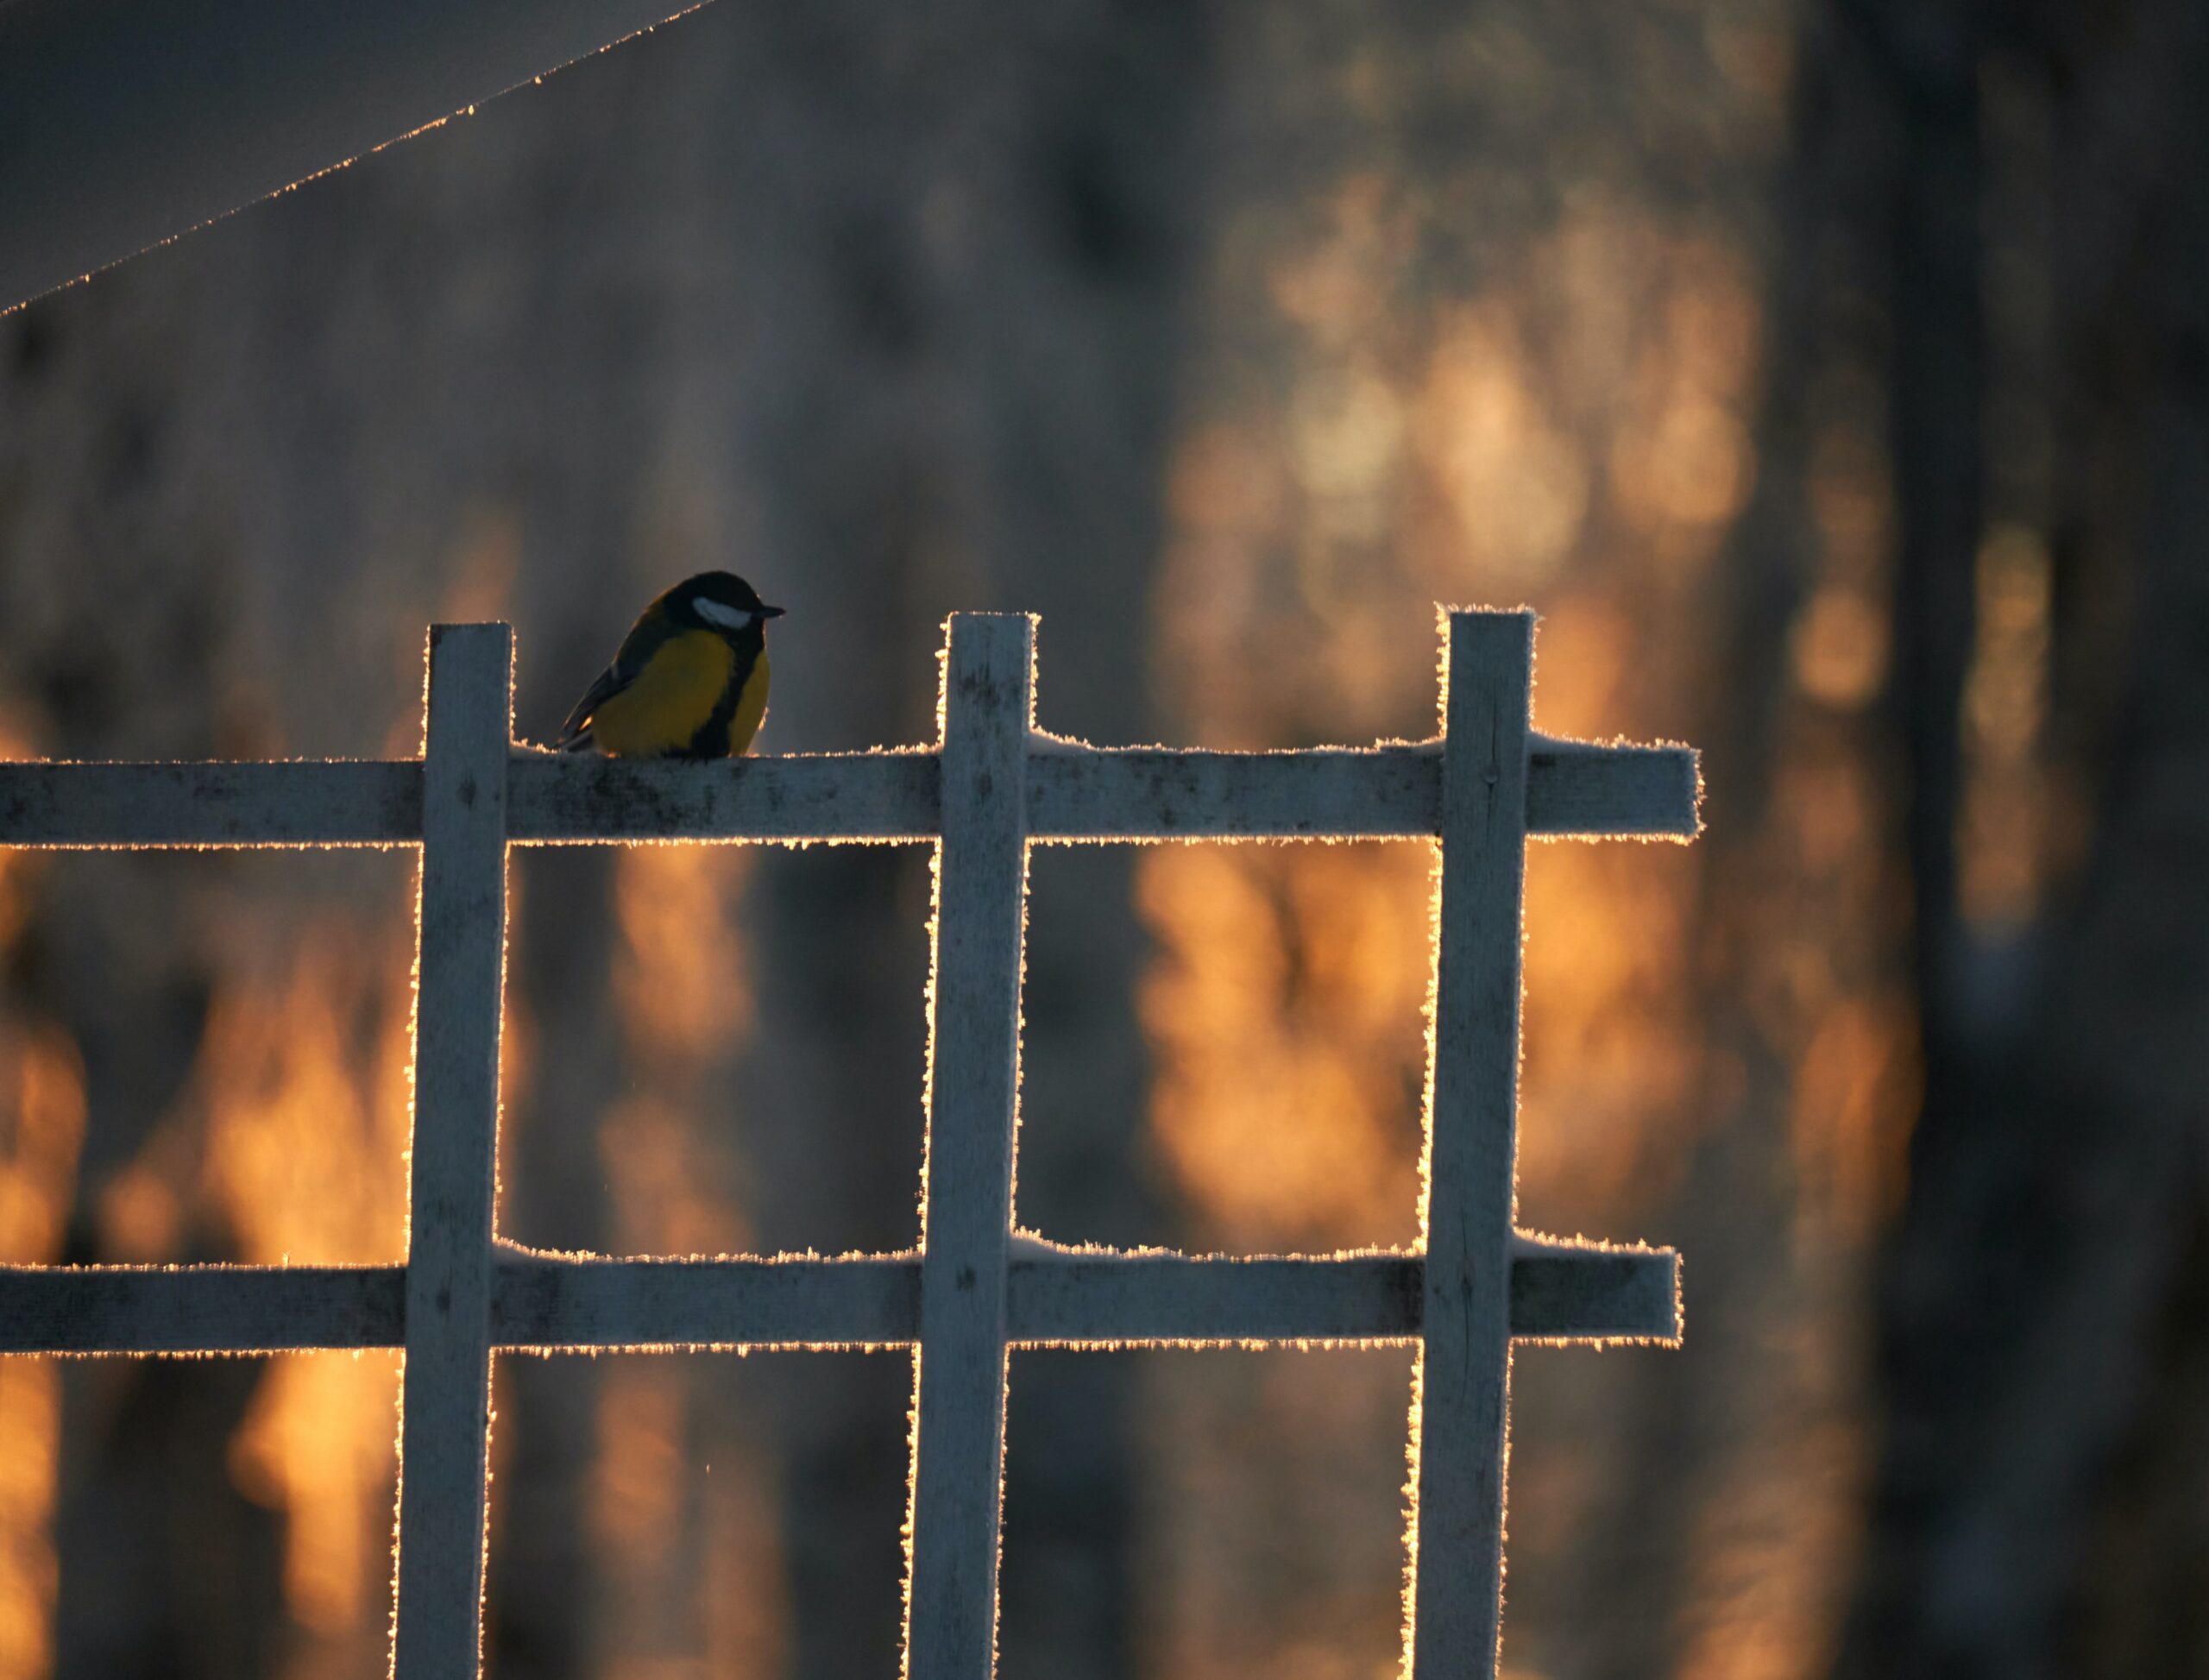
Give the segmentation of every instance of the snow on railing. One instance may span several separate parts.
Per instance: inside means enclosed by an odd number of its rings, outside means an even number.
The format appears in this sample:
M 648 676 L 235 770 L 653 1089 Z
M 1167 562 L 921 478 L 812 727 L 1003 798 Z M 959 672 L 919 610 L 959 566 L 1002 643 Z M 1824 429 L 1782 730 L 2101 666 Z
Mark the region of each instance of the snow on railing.
M 916 1680 L 985 1680 L 993 1671 L 1007 1350 L 1012 1347 L 1393 1343 L 1416 1345 L 1406 1652 L 1413 1680 L 1493 1676 L 1497 1658 L 1510 1342 L 1678 1341 L 1677 1256 L 1668 1250 L 1536 1239 L 1514 1229 L 1523 847 L 1527 834 L 1691 838 L 1699 827 L 1697 766 L 1690 750 L 1551 741 L 1530 731 L 1532 613 L 1450 613 L 1442 738 L 1428 743 L 1271 753 L 1092 749 L 1035 731 L 1032 619 L 966 613 L 951 619 L 936 748 L 691 764 L 555 757 L 511 743 L 512 632 L 501 624 L 432 628 L 425 758 L 417 761 L 226 764 L 0 764 L 0 847 L 420 846 L 419 963 L 408 1256 L 403 1267 L 0 1268 L 0 1353 L 185 1354 L 377 1347 L 404 1349 L 395 1664 L 400 1680 L 474 1680 L 480 1668 L 490 1363 L 494 1350 L 912 1347 L 917 1367 L 905 1662 Z M 508 845 L 675 840 L 938 843 L 922 1245 L 901 1255 L 618 1260 L 537 1253 L 498 1240 L 492 1220 Z M 1302 837 L 1440 839 L 1441 871 L 1420 1251 L 1259 1259 L 1060 1248 L 1016 1231 L 1011 1203 L 1028 844 Z

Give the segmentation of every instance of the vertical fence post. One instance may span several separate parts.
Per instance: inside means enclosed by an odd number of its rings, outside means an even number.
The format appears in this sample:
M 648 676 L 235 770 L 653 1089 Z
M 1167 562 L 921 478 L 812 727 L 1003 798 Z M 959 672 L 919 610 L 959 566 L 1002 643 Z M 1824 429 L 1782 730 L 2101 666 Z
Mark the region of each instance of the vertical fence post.
M 1006 1371 L 1006 1274 L 1016 1111 L 1026 864 L 1024 788 L 1032 679 L 1033 621 L 1024 615 L 953 615 L 944 677 L 941 753 L 941 832 L 935 938 L 931 1061 L 922 1216 L 923 1243 L 907 1635 L 910 1680 L 986 1680 L 993 1673 Z
M 475 1680 L 480 1671 L 489 1396 L 489 1308 L 506 904 L 507 773 L 511 725 L 512 632 L 504 624 L 432 627 L 424 774 L 415 1071 L 401 1429 L 400 1540 L 393 1664 L 396 1680 Z
M 1495 1672 L 1501 1607 L 1510 1346 L 1509 1262 L 1514 1218 L 1514 1162 L 1532 615 L 1520 612 L 1450 613 L 1442 796 L 1440 893 L 1426 1190 L 1423 1331 L 1412 1428 L 1418 1445 L 1412 1680 L 1485 1680 Z

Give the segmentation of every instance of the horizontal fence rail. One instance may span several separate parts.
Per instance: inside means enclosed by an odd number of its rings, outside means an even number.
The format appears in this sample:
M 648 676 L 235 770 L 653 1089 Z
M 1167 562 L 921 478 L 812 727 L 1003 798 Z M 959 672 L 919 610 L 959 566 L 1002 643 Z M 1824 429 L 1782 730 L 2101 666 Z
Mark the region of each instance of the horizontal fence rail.
M 512 638 L 504 626 L 434 628 L 425 759 L 217 764 L 0 763 L 0 847 L 419 847 L 422 889 L 410 1254 L 393 1266 L 0 1267 L 0 1354 L 193 1356 L 379 1348 L 405 1350 L 394 1666 L 399 1680 L 461 1680 L 479 1671 L 489 1362 L 494 1354 L 850 1347 L 905 1350 L 917 1381 L 906 1663 L 914 1680 L 988 1680 L 992 1672 L 1007 1350 L 1400 1343 L 1419 1350 L 1412 1410 L 1415 1512 L 1408 1539 L 1411 1680 L 1494 1676 L 1500 1614 L 1511 1343 L 1678 1341 L 1678 1259 L 1671 1250 L 1540 1238 L 1513 1229 L 1523 846 L 1528 836 L 1692 838 L 1700 827 L 1697 759 L 1689 748 L 1557 741 L 1530 731 L 1532 615 L 1451 613 L 1442 739 L 1272 753 L 1092 747 L 1034 727 L 1032 620 L 966 613 L 950 621 L 942 739 L 931 747 L 689 764 L 557 755 L 507 742 Z M 903 1255 L 623 1258 L 538 1252 L 499 1241 L 490 1225 L 507 846 L 667 842 L 932 844 L 940 847 L 922 1246 Z M 1419 1249 L 1243 1258 L 1057 1247 L 1020 1231 L 1011 1198 L 1027 846 L 1037 844 L 1363 839 L 1440 841 L 1435 1021 Z
M 492 1344 L 502 1350 L 904 1347 L 917 1340 L 921 1267 L 916 1255 L 625 1260 L 514 1255 L 494 1266 L 490 1318 Z M 1423 1259 L 1398 1253 L 1241 1259 L 1077 1252 L 1008 1263 L 1008 1339 L 1019 1346 L 1262 1345 L 1309 1342 L 1412 1343 L 1421 1335 Z M 0 1268 L 0 1354 L 160 1355 L 396 1348 L 405 1342 L 404 1267 Z M 1674 1341 L 1677 1337 L 1677 1255 L 1672 1251 L 1528 1243 L 1513 1256 L 1512 1326 L 1514 1337 Z
M 1029 838 L 1047 843 L 1260 839 L 1415 839 L 1440 834 L 1441 756 L 1432 745 L 1252 752 L 1098 748 L 1048 741 L 1029 755 Z M 615 844 L 651 840 L 933 844 L 941 824 L 938 755 L 932 749 L 759 758 L 701 764 L 518 753 L 508 764 L 508 839 L 517 844 Z M 254 764 L 0 763 L 0 846 L 94 848 L 407 846 L 421 841 L 421 761 L 300 761 Z M 1535 836 L 1692 838 L 1698 827 L 1696 755 L 1688 748 L 1602 746 L 1536 739 L 1529 757 L 1527 831 Z

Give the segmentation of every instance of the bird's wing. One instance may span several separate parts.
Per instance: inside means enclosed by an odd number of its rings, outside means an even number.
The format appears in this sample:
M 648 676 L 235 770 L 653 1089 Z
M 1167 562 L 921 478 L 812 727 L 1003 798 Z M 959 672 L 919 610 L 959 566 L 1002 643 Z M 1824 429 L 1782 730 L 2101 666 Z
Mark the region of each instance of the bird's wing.
M 624 676 L 616 666 L 609 666 L 595 680 L 565 719 L 554 746 L 563 750 L 583 745 L 587 739 L 586 725 L 592 714 L 607 701 L 629 686 L 634 676 Z
M 674 633 L 675 627 L 664 616 L 648 614 L 633 625 L 608 667 L 599 675 L 567 716 L 554 746 L 565 751 L 587 745 L 588 720 L 595 710 L 635 682 L 655 651 Z

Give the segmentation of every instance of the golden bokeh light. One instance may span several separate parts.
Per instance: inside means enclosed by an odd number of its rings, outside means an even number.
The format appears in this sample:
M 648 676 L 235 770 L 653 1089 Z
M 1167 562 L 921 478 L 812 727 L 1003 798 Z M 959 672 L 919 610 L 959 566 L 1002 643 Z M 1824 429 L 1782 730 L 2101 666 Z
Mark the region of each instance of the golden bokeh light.
M 1980 928 L 2000 934 L 2023 926 L 2038 907 L 2047 863 L 2044 843 L 2050 796 L 2040 750 L 2048 708 L 2052 603 L 2052 564 L 2045 544 L 2036 533 L 2014 525 L 1993 530 L 1981 547 L 1976 569 L 1977 636 L 1964 703 L 1965 787 L 1958 821 L 1959 893 L 1965 916 Z
M 409 953 L 336 917 L 312 927 L 271 972 L 219 994 L 210 1013 L 197 1085 L 204 1115 L 205 1194 L 234 1234 L 239 1258 L 250 1263 L 390 1263 L 403 1257 L 411 1044 Z M 291 1354 L 270 1361 L 228 1453 L 232 1481 L 248 1497 L 285 1513 L 285 1603 L 303 1627 L 330 1638 L 381 1622 L 394 1452 L 395 1353 Z M 111 1209 L 129 1239 L 147 1243 L 174 1217 L 148 1186 L 177 1151 L 171 1134 L 156 1129 Z
M 1141 991 L 1141 1015 L 1156 1064 L 1152 1133 L 1177 1182 L 1196 1199 L 1214 1240 L 1231 1248 L 1318 1248 L 1409 1242 L 1415 1194 L 1418 1087 L 1427 928 L 1428 848 L 1419 846 L 1205 847 L 1155 850 L 1139 864 L 1137 904 L 1161 950 Z
M 0 1261 L 16 1265 L 57 1262 L 77 1177 L 86 1118 L 84 1060 L 69 1035 L 52 1023 L 0 1015 Z M 51 1528 L 58 1494 L 62 1421 L 60 1370 L 52 1359 L 9 1358 L 0 1364 L 0 1680 L 41 1680 L 52 1665 L 52 1614 L 58 1589 L 58 1564 Z

